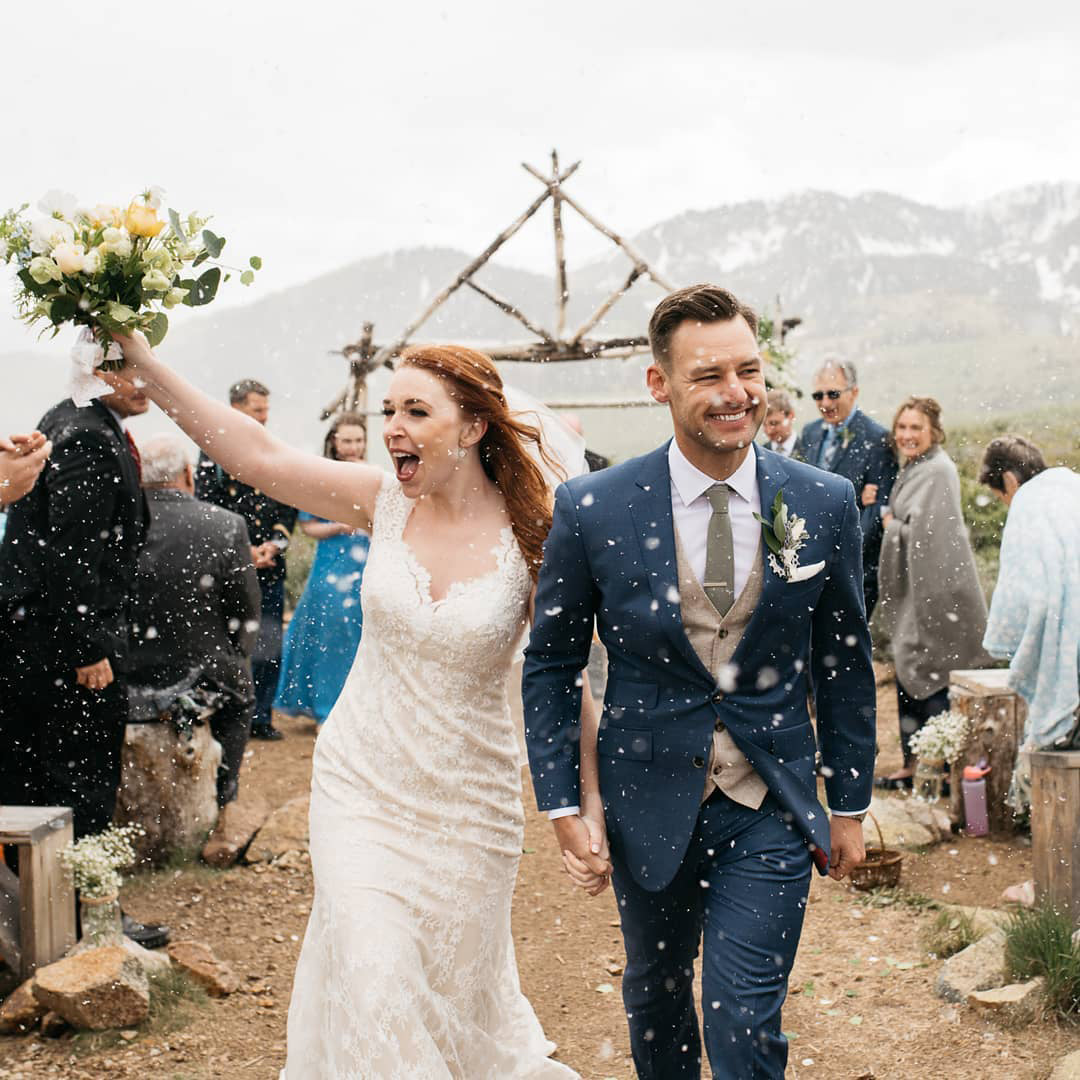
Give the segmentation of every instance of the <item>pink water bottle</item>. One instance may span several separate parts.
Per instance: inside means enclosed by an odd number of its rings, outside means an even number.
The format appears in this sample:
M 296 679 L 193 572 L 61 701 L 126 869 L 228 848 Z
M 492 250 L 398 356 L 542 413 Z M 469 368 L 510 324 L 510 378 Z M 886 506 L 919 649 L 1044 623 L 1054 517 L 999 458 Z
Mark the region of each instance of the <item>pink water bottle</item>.
M 966 833 L 970 836 L 986 836 L 989 831 L 986 784 L 985 777 L 991 768 L 981 763 L 977 766 L 967 765 L 963 771 L 962 789 L 966 821 Z

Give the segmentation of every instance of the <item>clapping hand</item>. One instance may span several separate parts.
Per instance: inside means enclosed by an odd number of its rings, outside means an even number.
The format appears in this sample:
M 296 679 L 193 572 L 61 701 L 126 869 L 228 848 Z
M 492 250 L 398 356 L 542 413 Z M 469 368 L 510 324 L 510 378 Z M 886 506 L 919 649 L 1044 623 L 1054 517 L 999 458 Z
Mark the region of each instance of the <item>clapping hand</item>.
M 0 507 L 19 500 L 31 490 L 51 453 L 52 445 L 41 432 L 35 431 L 27 435 L 13 435 L 9 438 L 0 437 Z

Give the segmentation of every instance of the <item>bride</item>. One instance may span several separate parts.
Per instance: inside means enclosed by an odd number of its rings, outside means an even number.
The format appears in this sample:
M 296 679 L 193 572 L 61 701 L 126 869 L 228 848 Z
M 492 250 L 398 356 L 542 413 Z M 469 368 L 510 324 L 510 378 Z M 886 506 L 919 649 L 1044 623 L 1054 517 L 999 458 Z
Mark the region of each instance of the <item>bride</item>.
M 371 532 L 372 543 L 362 591 L 366 628 L 345 688 L 318 738 L 313 763 L 310 833 L 315 895 L 292 992 L 284 1080 L 347 1078 L 499 1080 L 554 1080 L 578 1075 L 549 1057 L 553 1049 L 520 988 L 511 935 L 511 901 L 523 840 L 519 752 L 506 697 L 507 676 L 530 612 L 535 581 L 551 516 L 551 495 L 538 459 L 552 465 L 540 432 L 509 412 L 500 376 L 488 357 L 463 347 L 416 346 L 403 352 L 386 393 L 384 437 L 395 474 L 362 464 L 335 461 L 291 449 L 252 420 L 201 393 L 156 358 L 143 339 L 120 338 L 126 361 L 152 398 L 226 471 L 305 511 Z M 582 817 L 600 868 L 607 860 L 593 755 L 596 720 L 587 686 L 583 697 Z M 594 894 L 607 883 L 601 874 L 567 863 L 567 869 Z

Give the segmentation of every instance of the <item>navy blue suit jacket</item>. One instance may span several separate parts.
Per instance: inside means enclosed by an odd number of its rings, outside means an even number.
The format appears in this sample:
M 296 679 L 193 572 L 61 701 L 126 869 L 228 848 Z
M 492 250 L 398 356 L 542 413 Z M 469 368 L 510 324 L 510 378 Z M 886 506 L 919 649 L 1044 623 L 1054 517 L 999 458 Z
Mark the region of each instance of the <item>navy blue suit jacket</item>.
M 544 810 L 579 804 L 580 673 L 587 663 L 594 622 L 608 653 L 608 680 L 598 742 L 600 781 L 612 851 L 646 889 L 659 890 L 672 882 L 695 829 L 715 725 L 721 720 L 823 867 L 829 844 L 828 817 L 817 800 L 814 772 L 815 738 L 807 708 L 807 665 L 812 663 L 818 726 L 829 802 L 833 809 L 859 811 L 870 804 L 875 746 L 875 689 L 862 587 L 860 531 L 851 482 L 755 446 L 760 500 L 768 508 L 781 487 L 790 512 L 805 518 L 810 536 L 799 557 L 803 567 L 824 560 L 825 568 L 810 580 L 788 584 L 765 563 L 762 598 L 733 657 L 734 685 L 719 687 L 690 645 L 682 624 L 666 444 L 648 455 L 560 485 L 537 588 L 534 625 L 525 658 L 523 688 L 527 744 L 538 807 Z
M 879 507 L 888 501 L 898 470 L 896 459 L 891 447 L 888 430 L 858 409 L 848 424 L 851 435 L 848 445 L 839 448 L 829 471 L 850 480 L 858 499 L 863 538 L 863 555 L 864 575 L 873 581 L 876 596 L 876 578 L 883 535 Z M 816 467 L 826 432 L 824 419 L 817 419 L 804 427 L 793 450 L 793 456 Z M 877 503 L 867 507 L 861 506 L 861 493 L 866 484 L 876 484 L 878 488 Z

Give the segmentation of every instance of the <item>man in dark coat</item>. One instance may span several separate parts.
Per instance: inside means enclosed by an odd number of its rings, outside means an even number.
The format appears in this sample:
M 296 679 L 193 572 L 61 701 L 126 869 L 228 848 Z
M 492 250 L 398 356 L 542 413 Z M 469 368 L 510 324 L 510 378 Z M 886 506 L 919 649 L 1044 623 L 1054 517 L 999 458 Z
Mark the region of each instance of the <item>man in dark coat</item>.
M 227 474 L 205 454 L 200 455 L 195 478 L 195 493 L 197 497 L 240 515 L 246 521 L 261 593 L 261 625 L 252 663 L 255 691 L 255 707 L 251 728 L 251 737 L 270 740 L 281 738 L 281 733 L 271 724 L 271 710 L 280 673 L 284 606 L 285 554 L 296 519 L 297 510 L 278 502 L 269 495 Z M 231 406 L 263 424 L 267 422 L 269 410 L 269 390 L 255 379 L 244 379 L 230 387 L 229 396 Z
M 145 534 L 148 511 L 140 488 L 138 455 L 121 421 L 147 411 L 150 400 L 131 382 L 116 373 L 104 376 L 114 392 L 82 409 L 68 399 L 51 409 L 37 425 L 53 446 L 52 457 L 30 492 L 11 507 L 0 556 L 0 624 L 5 662 L 0 669 L 0 803 L 71 806 L 76 838 L 98 832 L 111 825 L 120 778 L 121 754 L 127 715 L 128 605 L 138 552 Z
M 239 772 L 248 738 L 254 695 L 250 658 L 259 629 L 261 599 L 246 524 L 240 516 L 194 498 L 193 471 L 184 440 L 175 435 L 159 435 L 142 446 L 143 484 L 150 510 L 150 528 L 139 558 L 132 608 L 132 684 L 162 689 L 182 682 L 194 668 L 201 669 L 200 684 L 223 694 L 222 703 L 209 724 L 222 749 L 222 762 L 218 777 L 218 804 L 222 807 L 237 797 Z
M 815 376 L 812 396 L 822 417 L 804 426 L 793 452 L 795 458 L 849 479 L 854 486 L 859 505 L 863 542 L 863 587 L 868 619 L 872 613 L 878 598 L 878 569 L 882 540 L 881 508 L 886 505 L 897 474 L 897 465 L 887 430 L 860 410 L 856 404 L 859 390 L 855 366 L 848 360 L 828 359 Z

